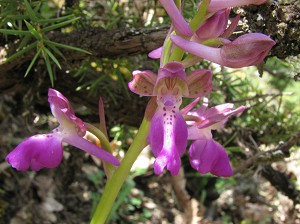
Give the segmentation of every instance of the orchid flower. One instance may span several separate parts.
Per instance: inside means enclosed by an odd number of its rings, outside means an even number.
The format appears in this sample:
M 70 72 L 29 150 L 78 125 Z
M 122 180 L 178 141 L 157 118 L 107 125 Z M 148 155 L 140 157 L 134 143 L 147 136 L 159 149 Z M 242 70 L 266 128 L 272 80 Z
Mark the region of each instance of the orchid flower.
M 207 12 L 214 12 L 227 8 L 234 7 L 238 7 L 246 5 L 259 5 L 264 3 L 268 1 L 269 0 L 211 0 L 211 1 L 207 10 L 209 11 Z
M 13 167 L 20 171 L 24 171 L 30 168 L 35 171 L 37 171 L 43 168 L 55 168 L 61 163 L 63 156 L 63 152 L 62 141 L 81 149 L 88 153 L 114 165 L 119 165 L 119 161 L 114 156 L 83 138 L 86 132 L 86 128 L 83 121 L 75 116 L 74 112 L 70 105 L 69 101 L 59 92 L 53 89 L 49 89 L 48 94 L 48 101 L 49 101 L 52 113 L 58 121 L 60 125 L 51 132 L 47 134 L 38 134 L 28 138 L 22 142 L 11 152 L 7 155 L 6 160 Z
M 189 150 L 190 162 L 191 166 L 195 169 L 200 173 L 204 174 L 210 172 L 215 175 L 225 177 L 232 176 L 233 174 L 228 157 L 224 148 L 224 147 L 217 142 L 213 140 L 211 130 L 215 130 L 221 128 L 230 116 L 243 112 L 247 108 L 243 106 L 233 110 L 234 105 L 230 103 L 223 104 L 207 109 L 208 105 L 208 99 L 204 97 L 203 104 L 200 108 L 192 111 L 186 111 L 185 113 L 190 116 L 194 116 L 197 120 L 192 122 L 188 121 L 188 140 L 195 140 L 191 145 Z
M 179 36 L 170 36 L 173 43 L 184 50 L 198 57 L 203 58 L 220 65 L 229 67 L 234 68 L 239 68 L 258 64 L 263 61 L 263 60 L 275 44 L 276 43 L 272 39 L 265 35 L 260 33 L 249 33 L 239 37 L 233 41 L 225 40 L 223 46 L 219 48 L 211 47 L 202 44 L 187 40 Z
M 142 96 L 156 96 L 158 108 L 153 117 L 152 117 L 148 139 L 153 152 L 156 158 L 154 165 L 154 172 L 157 174 L 161 174 L 165 167 L 170 171 L 172 175 L 177 175 L 180 167 L 180 158 L 186 149 L 187 143 L 187 127 L 184 119 L 180 112 L 179 108 L 182 102 L 182 97 L 189 97 L 193 98 L 205 96 L 212 90 L 211 70 L 196 70 L 188 75 L 186 75 L 184 68 L 180 62 L 170 62 L 158 70 L 158 75 L 150 71 L 135 71 L 133 74 L 133 79 L 129 84 L 130 90 Z

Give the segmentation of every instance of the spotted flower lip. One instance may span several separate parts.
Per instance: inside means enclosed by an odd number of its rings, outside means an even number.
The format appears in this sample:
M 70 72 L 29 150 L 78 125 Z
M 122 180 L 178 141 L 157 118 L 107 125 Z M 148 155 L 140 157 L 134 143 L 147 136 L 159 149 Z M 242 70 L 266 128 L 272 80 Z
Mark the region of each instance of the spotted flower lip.
M 82 120 L 75 116 L 74 112 L 68 100 L 59 91 L 52 89 L 48 89 L 48 100 L 53 114 L 56 118 L 60 125 L 50 133 L 46 134 L 38 134 L 28 138 L 23 141 L 11 152 L 7 155 L 6 160 L 13 167 L 20 171 L 24 171 L 30 168 L 35 171 L 37 171 L 43 168 L 55 168 L 61 163 L 63 156 L 63 152 L 62 141 L 81 149 L 88 153 L 114 165 L 119 166 L 119 161 L 114 156 L 83 138 L 86 132 L 86 128 Z
M 186 123 L 179 109 L 182 102 L 182 97 L 202 97 L 210 93 L 212 89 L 212 82 L 211 71 L 207 70 L 196 70 L 187 75 L 183 66 L 180 62 L 169 62 L 163 67 L 159 69 L 157 75 L 150 71 L 135 71 L 133 74 L 133 79 L 128 85 L 131 91 L 143 96 L 156 96 L 157 102 L 157 109 L 151 120 L 150 129 L 148 140 L 156 159 L 154 165 L 154 172 L 157 174 L 161 174 L 165 168 L 170 171 L 172 175 L 177 175 L 180 168 L 180 158 L 186 149 L 188 133 Z
M 241 113 L 247 108 L 245 106 L 241 106 L 234 110 L 234 105 L 230 103 L 222 104 L 208 109 L 208 99 L 204 97 L 202 106 L 192 111 L 188 111 L 191 107 L 186 107 L 189 109 L 184 109 L 182 110 L 185 114 L 196 117 L 199 119 L 193 122 L 188 123 L 188 139 L 193 141 L 189 149 L 190 162 L 191 166 L 195 169 L 200 173 L 204 174 L 209 172 L 217 176 L 228 177 L 234 175 L 227 155 L 224 147 L 214 140 L 211 131 L 217 129 L 221 128 L 230 116 Z M 191 104 L 194 106 L 194 102 Z

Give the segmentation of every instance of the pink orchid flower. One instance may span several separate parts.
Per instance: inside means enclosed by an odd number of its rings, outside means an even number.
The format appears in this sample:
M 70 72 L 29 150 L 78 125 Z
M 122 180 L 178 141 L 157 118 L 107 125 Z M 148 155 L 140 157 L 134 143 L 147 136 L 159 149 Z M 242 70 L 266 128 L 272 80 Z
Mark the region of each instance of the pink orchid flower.
M 177 175 L 180 167 L 180 158 L 186 149 L 187 143 L 187 128 L 186 123 L 179 109 L 182 102 L 182 97 L 190 97 L 192 98 L 201 97 L 208 94 L 212 88 L 212 79 L 211 71 L 207 70 L 196 70 L 188 75 L 186 75 L 184 68 L 180 62 L 170 62 L 158 70 L 158 75 L 150 71 L 135 71 L 133 74 L 133 79 L 129 84 L 130 90 L 142 96 L 156 96 L 158 108 L 151 121 L 150 130 L 148 140 L 156 159 L 154 165 L 154 172 L 157 174 L 161 174 L 165 167 L 170 171 L 172 175 Z
M 217 142 L 213 140 L 211 130 L 215 130 L 221 128 L 230 116 L 243 112 L 247 108 L 243 106 L 233 110 L 234 105 L 229 103 L 223 104 L 207 109 L 208 105 L 208 99 L 204 97 L 203 104 L 200 108 L 189 112 L 184 109 L 183 110 L 188 115 L 196 117 L 199 120 L 192 122 L 188 122 L 188 140 L 195 140 L 191 145 L 189 150 L 190 162 L 191 166 L 195 169 L 200 173 L 204 174 L 210 172 L 217 176 L 228 177 L 233 175 L 232 169 L 227 155 L 224 147 Z
M 186 51 L 198 57 L 203 58 L 220 65 L 229 67 L 234 68 L 239 68 L 258 64 L 263 61 L 263 60 L 275 44 L 276 43 L 272 39 L 265 35 L 260 33 L 250 33 L 241 36 L 234 40 L 235 41 L 224 40 L 224 44 L 221 48 L 211 47 L 192 41 L 189 41 L 179 36 L 172 35 L 171 39 L 174 44 Z
M 48 101 L 49 101 L 52 113 L 56 118 L 60 125 L 50 133 L 46 134 L 38 134 L 28 138 L 22 142 L 11 152 L 7 155 L 6 160 L 13 167 L 20 171 L 24 171 L 30 168 L 35 171 L 37 171 L 43 168 L 55 168 L 60 164 L 63 157 L 63 152 L 62 141 L 81 149 L 88 153 L 114 165 L 119 166 L 119 161 L 114 156 L 83 138 L 86 132 L 86 127 L 82 120 L 76 117 L 73 110 L 70 105 L 69 101 L 59 92 L 53 89 L 49 89 L 48 94 Z
M 268 1 L 269 0 L 211 0 L 211 1 L 207 10 L 209 12 L 214 12 L 227 8 L 234 7 L 238 7 L 248 5 L 260 5 Z

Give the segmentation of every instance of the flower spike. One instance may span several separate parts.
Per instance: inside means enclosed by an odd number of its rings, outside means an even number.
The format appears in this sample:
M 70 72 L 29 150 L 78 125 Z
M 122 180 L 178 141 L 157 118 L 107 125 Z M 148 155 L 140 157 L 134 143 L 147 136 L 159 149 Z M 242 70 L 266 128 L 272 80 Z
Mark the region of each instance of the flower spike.
M 180 62 L 168 62 L 165 66 L 160 68 L 157 75 L 149 71 L 135 71 L 133 74 L 133 80 L 128 84 L 131 91 L 143 96 L 156 96 L 157 109 L 151 120 L 150 131 L 148 137 L 149 142 L 156 159 L 154 165 L 154 172 L 157 174 L 161 174 L 165 168 L 169 170 L 172 175 L 177 175 L 180 168 L 180 158 L 186 149 L 188 133 L 186 123 L 179 109 L 182 102 L 182 97 L 202 97 L 208 94 L 212 88 L 212 76 L 210 70 L 197 70 L 187 75 L 183 66 Z

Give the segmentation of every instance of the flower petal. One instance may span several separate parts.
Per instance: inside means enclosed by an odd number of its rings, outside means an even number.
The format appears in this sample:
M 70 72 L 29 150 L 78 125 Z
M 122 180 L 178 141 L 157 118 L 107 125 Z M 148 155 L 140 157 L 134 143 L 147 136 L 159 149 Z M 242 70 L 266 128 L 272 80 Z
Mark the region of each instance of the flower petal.
M 229 14 L 230 10 L 229 9 L 225 9 L 217 12 L 211 17 L 206 20 L 196 31 L 196 33 L 198 37 L 201 41 L 208 39 L 215 38 L 219 37 L 225 30 L 228 23 Z
M 129 89 L 133 92 L 140 95 L 145 96 L 152 96 L 153 91 L 155 82 L 156 82 L 157 76 L 156 74 L 150 71 L 146 70 L 147 71 L 134 71 L 133 74 L 133 80 L 130 82 L 128 84 Z
M 117 166 L 120 164 L 119 160 L 112 155 L 108 152 L 103 149 L 98 147 L 94 144 L 83 138 L 75 134 L 71 134 L 73 135 L 64 136 L 63 141 L 67 143 L 83 150 L 88 153 L 97 157 L 103 161 L 108 162 L 116 166 Z
M 67 131 L 76 132 L 79 136 L 84 136 L 86 132 L 86 128 L 83 121 L 79 118 L 76 117 L 72 108 L 67 98 L 65 97 L 58 91 L 50 88 L 48 91 L 48 101 L 50 104 L 51 109 L 52 113 L 58 121 L 60 124 L 62 129 L 66 129 Z
M 224 45 L 221 49 L 221 56 L 224 61 L 224 65 L 234 68 L 239 67 L 243 67 L 258 64 L 263 60 L 270 50 L 276 43 L 272 39 L 265 35 L 260 33 L 249 33 L 243 35 L 239 37 L 233 41 Z
M 200 173 L 204 174 L 210 172 L 217 176 L 228 177 L 234 175 L 227 155 L 224 148 L 217 142 L 212 139 L 200 139 L 202 140 L 197 140 L 193 142 L 189 150 L 190 162 L 191 166 L 195 169 Z
M 212 90 L 212 74 L 210 70 L 206 70 L 200 69 L 201 70 L 196 70 L 192 72 L 187 76 L 187 80 L 189 91 L 189 95 L 188 97 L 194 98 L 198 97 L 202 97 L 208 95 Z
M 198 57 L 203 58 L 204 58 L 210 61 L 218 64 L 223 65 L 223 60 L 221 56 L 220 48 L 209 47 L 205 45 L 197 43 L 196 42 L 187 40 L 179 36 L 174 35 L 170 35 L 172 36 L 170 37 L 173 43 L 185 51 L 190 53 Z
M 173 0 L 172 1 L 168 0 L 160 0 L 161 3 L 171 19 L 174 26 L 180 33 L 186 36 L 192 36 L 193 34 L 193 32 L 189 26 L 189 25 L 185 20 Z
M 148 138 L 154 154 L 157 158 L 154 164 L 154 173 L 158 174 L 162 173 L 165 166 L 170 171 L 172 175 L 177 175 L 179 171 L 180 167 L 180 157 L 184 152 L 186 148 L 187 142 L 187 127 L 185 121 L 179 111 L 176 114 L 175 110 L 169 110 L 166 108 L 157 112 L 153 117 L 151 122 L 150 131 Z
M 13 167 L 20 171 L 24 171 L 30 168 L 33 170 L 37 171 L 43 168 L 54 168 L 58 166 L 61 162 L 63 154 L 62 144 L 61 142 L 61 138 L 56 135 L 52 133 L 47 134 L 38 134 L 26 139 L 22 142 L 11 152 L 10 152 L 6 158 L 6 161 Z
M 188 91 L 188 86 L 187 86 L 185 69 L 182 64 L 182 63 L 173 61 L 175 62 L 171 62 L 167 63 L 164 67 L 159 68 L 158 73 L 158 77 L 155 84 L 154 88 L 154 92 L 153 92 L 155 95 L 160 94 L 161 88 L 165 88 L 165 87 L 169 90 L 176 89 L 173 87 L 178 87 L 180 90 L 182 95 L 184 96 L 188 96 L 189 92 Z
M 149 57 L 153 59 L 157 59 L 161 57 L 162 53 L 163 47 L 160 47 L 152 51 L 148 54 L 148 58 Z
M 217 124 L 221 122 L 222 124 L 225 123 L 230 116 L 235 115 L 239 113 L 242 113 L 246 108 L 245 106 L 241 106 L 235 109 L 233 109 L 233 107 L 234 105 L 230 103 L 225 103 L 227 104 L 223 104 L 210 108 L 204 112 L 200 111 L 202 112 L 196 110 L 197 113 L 198 111 L 198 116 L 202 118 L 202 119 L 201 123 L 198 124 L 198 128 L 204 128 Z M 214 129 L 217 127 L 213 128 Z

